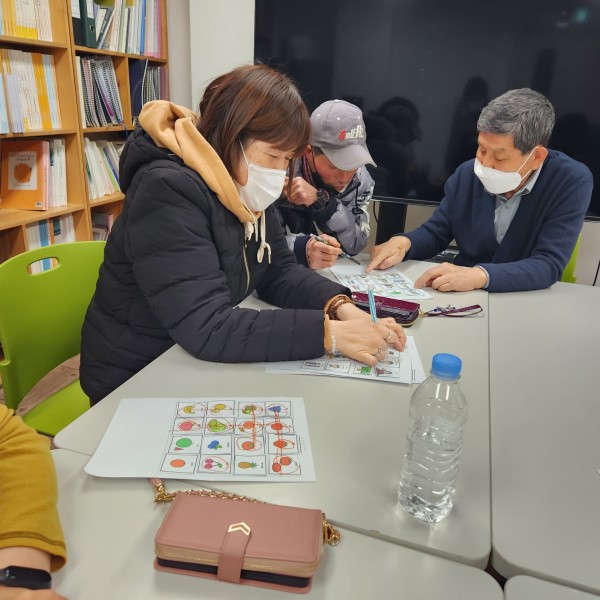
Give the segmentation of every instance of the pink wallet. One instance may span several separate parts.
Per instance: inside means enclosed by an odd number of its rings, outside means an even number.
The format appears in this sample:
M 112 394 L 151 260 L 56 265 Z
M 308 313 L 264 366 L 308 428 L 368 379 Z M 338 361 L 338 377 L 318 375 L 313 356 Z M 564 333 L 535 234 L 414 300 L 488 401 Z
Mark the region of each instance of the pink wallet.
M 306 594 L 311 588 L 312 578 L 321 560 L 324 538 L 324 516 L 321 510 L 300 508 L 256 502 L 250 502 L 179 493 L 174 499 L 155 538 L 156 569 L 235 583 Z

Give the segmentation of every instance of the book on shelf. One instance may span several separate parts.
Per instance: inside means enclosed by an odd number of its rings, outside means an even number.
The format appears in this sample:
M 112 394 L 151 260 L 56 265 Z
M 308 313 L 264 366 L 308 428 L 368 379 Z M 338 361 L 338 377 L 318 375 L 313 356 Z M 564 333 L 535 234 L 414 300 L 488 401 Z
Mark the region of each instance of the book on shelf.
M 42 55 L 38 53 L 33 53 L 31 57 L 36 88 L 42 92 L 38 94 L 38 106 L 41 122 L 41 129 L 52 129 L 53 125 L 50 107 L 49 95 L 46 86 L 46 82 L 45 69 Z
M 161 99 L 164 100 L 169 100 L 168 89 L 168 69 L 164 66 L 149 65 L 146 74 L 143 87 L 143 102 Z
M 98 33 L 97 47 L 107 50 L 126 53 L 160 57 L 163 53 L 162 26 L 162 14 L 160 0 L 115 0 L 111 3 L 112 13 L 106 12 L 96 9 L 96 26 Z
M 140 114 L 143 102 L 142 95 L 145 75 L 148 64 L 148 59 L 143 60 L 129 60 L 129 72 L 130 92 L 132 115 L 137 116 Z
M 94 200 L 103 196 L 113 194 L 119 192 L 119 160 L 122 149 L 122 144 L 108 140 L 98 140 L 96 141 L 85 138 L 85 152 L 86 170 L 88 181 L 89 200 Z
M 76 78 L 77 88 L 80 107 L 80 112 L 84 126 L 87 120 L 86 105 L 84 100 L 84 96 L 82 80 L 82 72 L 81 57 L 78 55 L 75 56 Z
M 72 215 L 68 214 L 48 219 L 44 219 L 37 222 L 26 225 L 26 237 L 28 250 L 49 246 L 60 243 L 67 243 L 75 241 L 75 235 L 73 219 Z M 53 267 L 53 258 L 47 258 L 31 264 L 30 268 L 32 273 L 40 273 Z
M 10 126 L 9 121 L 8 110 L 4 88 L 4 82 L 3 75 L 4 74 L 0 73 L 0 134 L 6 134 L 10 132 Z
M 71 8 L 73 39 L 75 45 L 83 45 L 83 35 L 81 10 L 79 0 L 70 0 Z
M 13 49 L 1 49 L 4 69 L 10 69 L 10 72 L 16 76 L 16 80 L 19 93 L 19 98 L 24 118 L 24 127 L 25 131 L 38 130 L 42 128 L 42 124 L 36 83 L 33 68 L 33 62 L 31 53 Z
M 123 113 L 114 66 L 110 57 L 94 56 L 77 56 L 76 61 L 78 66 L 77 73 L 80 102 L 83 107 L 82 113 L 85 118 L 85 127 L 95 127 L 123 124 Z
M 154 57 L 160 57 L 162 54 L 162 12 L 160 8 L 159 0 L 147 0 L 146 22 L 145 29 L 145 50 L 143 54 Z
M 49 141 L 50 161 L 50 171 L 48 181 L 48 207 L 53 208 L 67 206 L 66 163 L 66 155 L 65 140 L 62 138 L 55 138 Z
M 38 39 L 42 41 L 53 41 L 51 21 L 52 20 L 49 0 L 33 0 L 38 34 Z
M 114 222 L 114 216 L 111 211 L 105 212 L 97 211 L 93 211 L 91 215 L 93 238 L 94 240 L 103 241 L 107 239 Z
M 33 210 L 46 210 L 48 206 L 48 183 L 50 160 L 49 142 L 45 140 L 5 140 L 2 144 L 1 157 L 2 161 L 0 190 L 1 208 L 11 208 Z
M 51 13 L 49 5 L 49 0 L 1 0 L 0 5 L 0 35 L 4 35 L 46 41 L 52 41 L 51 17 Z
M 147 102 L 160 99 L 165 100 L 169 100 L 168 87 L 168 72 L 165 66 L 150 65 L 147 59 L 143 60 L 130 60 L 129 65 L 130 93 L 132 112 L 133 117 L 138 117 L 143 105 Z
M 80 25 L 82 29 L 82 33 L 83 45 L 93 48 L 96 48 L 97 40 L 94 13 L 94 0 L 79 0 L 80 8 Z
M 50 114 L 52 125 L 52 129 L 60 129 L 62 126 L 58 100 L 56 74 L 54 66 L 54 59 L 53 55 L 41 54 L 44 71 L 44 76 L 46 84 L 46 92 L 48 96 L 48 100 L 50 109 Z M 44 93 L 43 89 L 41 89 L 40 93 Z
M 102 48 L 108 31 L 114 17 L 114 6 L 101 7 L 97 5 L 96 24 L 97 39 L 96 48 Z
M 19 50 L 3 48 L 0 51 L 0 71 L 2 75 L 3 90 L 6 102 L 10 133 L 22 133 L 28 131 L 48 129 L 60 129 L 61 123 L 54 64 L 54 57 L 48 54 L 24 52 Z
M 30 39 L 37 39 L 37 25 L 35 19 L 35 9 L 33 0 L 14 0 L 15 4 L 15 36 Z

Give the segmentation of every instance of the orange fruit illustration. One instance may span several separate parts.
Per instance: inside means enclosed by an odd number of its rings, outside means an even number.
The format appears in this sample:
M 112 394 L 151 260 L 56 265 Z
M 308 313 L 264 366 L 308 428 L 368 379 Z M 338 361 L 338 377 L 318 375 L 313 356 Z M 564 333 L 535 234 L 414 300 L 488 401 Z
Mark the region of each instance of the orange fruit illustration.
M 32 168 L 28 164 L 21 162 L 16 165 L 14 169 L 14 177 L 17 182 L 22 183 L 26 183 L 30 181 L 32 172 Z

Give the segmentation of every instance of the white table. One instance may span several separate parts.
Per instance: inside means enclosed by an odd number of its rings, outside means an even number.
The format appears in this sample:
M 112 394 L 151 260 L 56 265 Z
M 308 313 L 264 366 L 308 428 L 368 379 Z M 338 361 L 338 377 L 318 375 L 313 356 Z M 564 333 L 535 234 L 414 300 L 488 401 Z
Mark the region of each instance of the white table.
M 100 600 L 113 599 L 176 600 L 206 598 L 217 600 L 256 600 L 260 599 L 289 600 L 294 595 L 245 586 L 234 585 L 156 571 L 153 567 L 154 536 L 167 509 L 167 505 L 154 505 L 152 488 L 145 480 L 120 479 L 99 479 L 86 475 L 82 470 L 87 458 L 84 454 L 56 449 L 53 453 L 59 481 L 59 508 L 68 547 L 68 563 L 63 570 L 54 575 L 55 588 L 71 600 Z M 480 600 L 503 600 L 499 584 L 483 571 L 349 531 L 342 531 L 342 542 L 335 548 L 326 547 L 321 565 L 314 578 L 312 591 L 305 597 L 314 599 L 353 598 L 406 598 L 457 600 L 476 598 Z
M 298 396 L 304 397 L 317 476 L 316 483 L 265 484 L 258 483 L 219 485 L 224 489 L 283 504 L 322 508 L 329 518 L 344 527 L 482 568 L 487 564 L 491 547 L 490 500 L 489 411 L 487 293 L 480 291 L 451 296 L 431 292 L 437 297 L 422 303 L 425 309 L 441 303 L 458 302 L 462 305 L 480 303 L 485 312 L 474 317 L 454 319 L 441 317 L 421 319 L 407 332 L 415 337 L 421 358 L 427 371 L 435 352 L 453 352 L 464 360 L 461 384 L 471 406 L 457 486 L 456 505 L 447 519 L 435 526 L 429 526 L 407 515 L 396 507 L 397 487 L 405 444 L 409 400 L 414 386 L 329 377 L 266 374 L 263 368 L 256 365 L 228 365 L 198 361 L 174 346 L 55 437 L 56 446 L 92 455 L 107 427 L 120 399 L 125 397 Z M 403 267 L 412 279 L 432 264 L 426 263 L 406 263 Z
M 600 289 L 559 282 L 550 290 L 490 295 L 490 390 L 491 397 L 493 565 L 505 577 L 527 574 L 600 594 L 600 426 L 600 392 L 598 374 L 600 370 Z
M 598 596 L 538 579 L 527 576 L 517 576 L 512 578 L 507 582 L 504 590 L 505 600 L 597 600 Z

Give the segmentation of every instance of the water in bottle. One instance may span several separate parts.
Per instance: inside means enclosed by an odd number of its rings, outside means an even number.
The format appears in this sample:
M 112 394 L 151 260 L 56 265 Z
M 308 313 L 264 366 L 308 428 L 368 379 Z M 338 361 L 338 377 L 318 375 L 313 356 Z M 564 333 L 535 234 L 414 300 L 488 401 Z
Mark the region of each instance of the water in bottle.
M 407 512 L 428 523 L 437 523 L 449 513 L 454 503 L 455 485 L 462 446 L 463 432 L 467 417 L 467 402 L 458 384 L 462 363 L 458 357 L 450 354 L 437 354 L 433 357 L 431 375 L 414 391 L 410 405 L 410 421 L 407 436 L 407 446 L 402 469 L 398 493 L 399 504 Z

